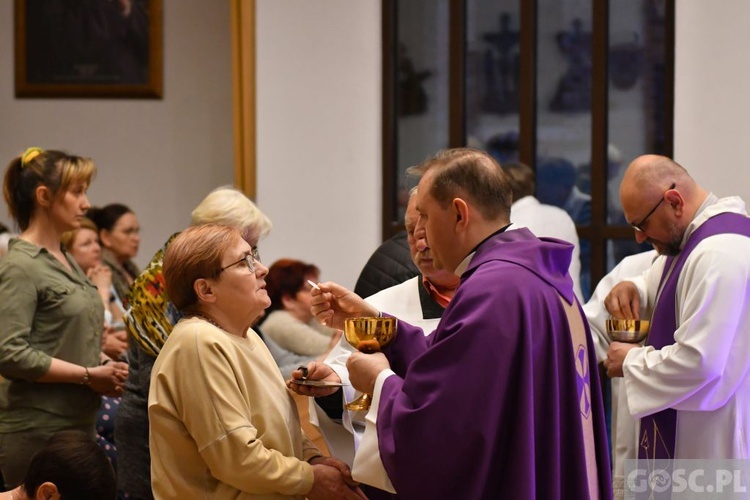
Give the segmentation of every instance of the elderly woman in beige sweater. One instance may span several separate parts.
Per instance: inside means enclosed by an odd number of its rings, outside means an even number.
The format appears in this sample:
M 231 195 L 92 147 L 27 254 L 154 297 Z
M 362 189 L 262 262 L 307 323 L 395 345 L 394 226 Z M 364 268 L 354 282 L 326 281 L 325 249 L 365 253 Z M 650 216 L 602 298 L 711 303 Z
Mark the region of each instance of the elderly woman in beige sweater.
M 174 305 L 184 313 L 161 350 L 152 371 L 149 401 L 150 440 L 152 486 L 155 499 L 214 498 L 236 499 L 255 498 L 363 498 L 361 492 L 352 480 L 347 466 L 339 460 L 324 457 L 302 432 L 296 407 L 270 354 L 262 341 L 250 327 L 270 304 L 264 279 L 268 271 L 259 261 L 257 249 L 250 246 L 236 229 L 215 225 L 191 227 L 179 234 L 167 248 L 163 263 L 167 292 Z

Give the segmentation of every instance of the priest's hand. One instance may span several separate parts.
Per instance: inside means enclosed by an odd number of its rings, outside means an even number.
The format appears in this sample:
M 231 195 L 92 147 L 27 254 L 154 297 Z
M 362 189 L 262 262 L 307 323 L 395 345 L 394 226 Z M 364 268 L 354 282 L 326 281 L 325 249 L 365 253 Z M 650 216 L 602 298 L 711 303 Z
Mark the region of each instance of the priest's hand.
M 311 313 L 323 324 L 336 329 L 343 329 L 345 319 L 350 317 L 379 316 L 379 311 L 371 306 L 356 294 L 342 286 L 332 282 L 319 283 L 316 288 L 312 288 L 312 302 Z
M 373 394 L 376 379 L 380 372 L 390 368 L 387 358 L 381 353 L 366 354 L 358 352 L 354 352 L 347 360 L 346 366 L 349 373 L 350 382 L 353 387 L 361 392 L 368 394 Z
M 607 376 L 611 378 L 624 376 L 623 371 L 623 363 L 626 356 L 631 349 L 642 347 L 640 345 L 620 342 L 611 342 L 606 358 L 603 363 L 604 366 L 607 371 Z
M 328 365 L 324 363 L 314 361 L 309 363 L 306 367 L 300 367 L 291 373 L 292 378 L 286 381 L 286 385 L 291 391 L 304 396 L 317 397 L 324 397 L 330 395 L 341 389 L 339 387 L 326 387 L 302 385 L 293 381 L 305 379 L 312 381 L 321 381 L 326 382 L 341 383 L 341 379 L 337 373 Z
M 614 286 L 605 299 L 604 303 L 607 310 L 615 319 L 639 319 L 640 311 L 640 297 L 637 289 L 634 283 L 629 281 L 623 281 Z

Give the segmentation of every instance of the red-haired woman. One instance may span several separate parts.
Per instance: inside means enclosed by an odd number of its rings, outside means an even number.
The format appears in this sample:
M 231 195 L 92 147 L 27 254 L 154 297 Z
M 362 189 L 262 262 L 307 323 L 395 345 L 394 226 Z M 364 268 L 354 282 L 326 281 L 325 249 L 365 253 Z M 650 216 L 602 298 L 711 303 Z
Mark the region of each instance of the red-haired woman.
M 291 259 L 280 259 L 272 265 L 266 278 L 267 288 L 271 303 L 266 316 L 260 326 L 262 333 L 284 349 L 303 356 L 319 356 L 327 352 L 338 343 L 340 336 L 336 331 L 322 325 L 311 314 L 311 286 L 307 281 L 318 282 L 320 270 L 314 265 Z

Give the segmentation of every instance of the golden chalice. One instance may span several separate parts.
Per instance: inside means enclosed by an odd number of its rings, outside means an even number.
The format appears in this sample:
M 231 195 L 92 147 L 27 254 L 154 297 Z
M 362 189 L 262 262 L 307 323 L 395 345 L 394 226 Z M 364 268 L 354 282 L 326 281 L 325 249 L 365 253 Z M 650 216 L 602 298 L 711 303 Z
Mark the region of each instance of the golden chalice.
M 613 341 L 631 343 L 640 343 L 649 333 L 650 322 L 646 320 L 618 319 L 609 319 L 605 321 L 607 332 L 612 342 Z
M 392 340 L 396 333 L 397 319 L 389 317 L 360 317 L 346 319 L 344 326 L 344 335 L 347 342 L 360 352 L 367 353 L 373 353 L 378 352 Z M 369 410 L 371 403 L 371 396 L 363 393 L 360 397 L 345 405 L 346 409 L 355 411 L 364 410 Z

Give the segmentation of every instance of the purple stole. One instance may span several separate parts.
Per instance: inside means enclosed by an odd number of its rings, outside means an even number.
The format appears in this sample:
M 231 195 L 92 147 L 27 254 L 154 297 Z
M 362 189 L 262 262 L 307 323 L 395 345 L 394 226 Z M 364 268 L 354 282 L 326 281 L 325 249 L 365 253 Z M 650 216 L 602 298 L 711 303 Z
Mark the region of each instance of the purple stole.
M 735 213 L 722 213 L 707 220 L 690 235 L 684 247 L 677 256 L 671 256 L 667 258 L 660 283 L 661 291 L 652 318 L 647 344 L 657 349 L 674 344 L 674 334 L 677 328 L 676 321 L 676 297 L 677 283 L 683 267 L 692 250 L 704 239 L 720 234 L 737 234 L 750 237 L 750 218 L 744 215 Z M 673 459 L 676 440 L 676 410 L 669 408 L 642 418 L 639 435 L 638 459 Z

